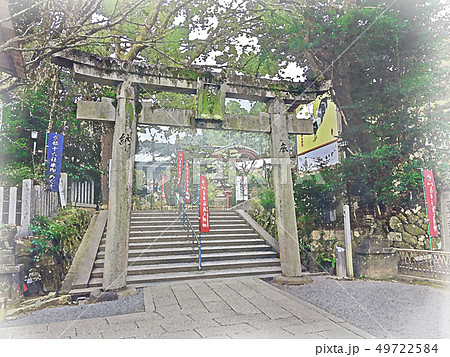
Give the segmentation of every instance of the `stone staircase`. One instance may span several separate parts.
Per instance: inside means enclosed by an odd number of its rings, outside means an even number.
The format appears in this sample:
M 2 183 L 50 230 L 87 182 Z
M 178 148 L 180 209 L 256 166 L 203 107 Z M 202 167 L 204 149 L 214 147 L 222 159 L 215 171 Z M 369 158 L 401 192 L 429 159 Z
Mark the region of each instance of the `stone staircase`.
M 230 211 L 210 211 L 210 232 L 202 234 L 201 240 L 202 246 L 202 270 L 198 270 L 198 245 L 193 243 L 192 235 L 183 229 L 183 223 L 178 216 L 178 211 L 133 211 L 131 220 L 128 261 L 127 286 L 132 287 L 140 287 L 157 282 L 203 278 L 226 277 L 252 275 L 263 277 L 269 277 L 281 273 L 280 261 L 278 255 L 266 241 L 237 213 Z M 104 233 L 100 243 L 88 286 L 88 290 L 102 286 L 106 233 Z M 198 221 L 197 210 L 188 211 L 188 215 L 194 228 L 198 233 Z

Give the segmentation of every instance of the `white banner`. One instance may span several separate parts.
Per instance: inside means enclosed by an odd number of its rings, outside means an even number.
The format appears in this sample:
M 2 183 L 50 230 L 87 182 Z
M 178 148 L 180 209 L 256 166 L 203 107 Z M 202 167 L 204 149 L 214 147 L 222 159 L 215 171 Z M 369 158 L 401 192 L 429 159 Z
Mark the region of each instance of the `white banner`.
M 67 204 L 67 175 L 66 173 L 62 173 L 59 182 L 59 193 L 61 206 L 62 208 L 66 208 Z
M 236 196 L 236 201 L 244 201 L 248 200 L 248 181 L 247 177 L 241 176 L 236 176 L 235 180 Z
M 337 141 L 331 143 L 310 151 L 300 155 L 298 155 L 298 172 L 302 173 L 314 171 L 320 169 L 324 167 L 331 166 L 339 163 L 338 150 L 338 146 Z

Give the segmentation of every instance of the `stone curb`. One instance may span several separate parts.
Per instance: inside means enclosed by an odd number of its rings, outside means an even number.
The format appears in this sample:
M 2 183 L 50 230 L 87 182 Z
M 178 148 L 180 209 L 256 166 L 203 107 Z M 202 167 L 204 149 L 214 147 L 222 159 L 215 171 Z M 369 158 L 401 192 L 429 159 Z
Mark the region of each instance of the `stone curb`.
M 272 237 L 269 233 L 254 220 L 253 220 L 249 214 L 242 210 L 237 209 L 236 212 L 246 221 L 248 225 L 252 228 L 271 246 L 278 254 L 280 253 L 278 241 Z
M 99 215 L 100 214 L 96 213 L 92 216 L 90 223 L 76 252 L 70 268 L 65 277 L 62 283 L 61 287 L 59 291 L 62 294 L 68 294 L 72 287 L 73 282 L 76 277 L 77 271 L 82 264 L 87 253 L 88 247 L 88 242 L 89 238 L 93 231 Z

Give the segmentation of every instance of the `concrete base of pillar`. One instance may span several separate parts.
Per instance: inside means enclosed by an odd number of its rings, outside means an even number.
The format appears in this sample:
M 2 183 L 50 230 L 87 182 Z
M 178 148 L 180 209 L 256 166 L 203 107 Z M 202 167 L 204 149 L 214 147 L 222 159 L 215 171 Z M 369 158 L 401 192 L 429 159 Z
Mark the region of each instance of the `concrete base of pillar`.
M 274 276 L 273 278 L 273 282 L 278 284 L 287 285 L 302 285 L 307 284 L 312 282 L 312 277 L 309 275 L 304 274 L 302 275 L 293 277 L 289 277 L 281 275 Z

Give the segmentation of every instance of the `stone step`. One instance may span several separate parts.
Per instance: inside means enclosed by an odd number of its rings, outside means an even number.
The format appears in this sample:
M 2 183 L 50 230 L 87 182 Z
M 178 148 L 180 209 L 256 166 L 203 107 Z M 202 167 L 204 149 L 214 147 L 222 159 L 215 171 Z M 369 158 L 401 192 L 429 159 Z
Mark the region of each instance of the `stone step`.
M 161 218 L 147 218 L 149 219 L 141 218 L 131 218 L 131 225 L 142 224 L 157 224 L 157 223 L 170 225 L 171 223 L 175 222 L 183 224 L 183 217 L 181 217 L 181 220 L 174 217 L 163 217 Z M 223 223 L 230 223 L 228 224 L 237 223 L 246 223 L 245 220 L 237 218 L 231 217 L 210 217 L 208 221 L 212 224 Z M 198 223 L 198 217 L 193 218 L 189 216 L 190 223 Z
M 218 278 L 232 277 L 247 276 L 251 275 L 263 278 L 268 278 L 281 274 L 281 268 L 276 266 L 272 267 L 263 267 L 223 270 L 205 270 L 199 271 L 162 274 L 142 275 L 135 275 L 127 277 L 127 286 L 136 288 L 148 286 L 154 283 L 170 281 Z
M 153 215 L 164 214 L 177 213 L 181 211 L 182 210 L 178 210 L 174 209 L 172 210 L 132 210 L 132 215 L 147 214 L 155 214 Z M 232 210 L 226 210 L 210 209 L 210 214 L 221 214 L 225 215 L 229 214 L 232 215 L 236 215 L 237 213 Z M 194 213 L 198 211 L 198 206 L 194 208 L 186 208 L 186 212 L 189 213 Z
M 276 258 L 277 258 L 277 254 L 272 251 L 252 251 L 248 252 L 236 252 L 214 253 L 202 253 L 202 261 L 206 262 L 213 261 L 233 260 L 242 259 Z M 128 259 L 128 264 L 133 266 L 140 265 L 162 264 L 167 263 L 171 263 L 196 262 L 198 259 L 198 253 L 193 254 L 186 254 L 161 256 L 139 257 L 132 257 Z M 104 266 L 104 259 L 97 259 L 93 267 L 100 268 Z
M 198 263 L 193 262 L 189 262 L 187 263 L 182 263 L 164 264 L 156 265 L 134 266 L 128 267 L 127 276 L 134 275 L 142 275 L 159 273 L 178 272 L 188 272 L 197 270 Z M 91 277 L 94 278 L 99 278 L 103 277 L 104 268 L 95 268 L 92 270 Z
M 180 263 L 164 264 L 128 266 L 127 276 L 157 274 L 179 272 L 189 272 L 198 270 L 198 262 L 192 262 L 188 263 Z M 259 267 L 280 266 L 280 260 L 277 258 L 267 258 L 265 259 L 244 259 L 227 261 L 211 262 L 204 262 L 202 265 L 202 270 L 242 269 L 246 268 Z M 96 278 L 101 278 L 103 275 L 103 268 L 94 268 L 91 277 Z
M 225 270 L 198 270 L 189 272 L 167 273 L 143 275 L 135 275 L 127 276 L 127 287 L 141 288 L 156 283 L 160 283 L 170 281 L 176 281 L 202 279 L 224 278 L 228 277 L 251 276 L 255 276 L 261 278 L 270 278 L 281 273 L 281 267 L 277 266 L 270 266 L 268 267 L 260 267 Z M 90 279 L 88 288 L 75 289 L 70 292 L 71 296 L 73 292 L 77 296 L 88 295 L 93 289 L 102 288 L 103 282 L 103 277 Z
M 102 284 L 101 280 L 100 283 L 86 288 L 74 288 L 69 291 L 69 293 L 72 297 L 73 301 L 74 300 L 78 297 L 82 296 L 86 296 L 88 295 L 94 290 L 101 288 Z
M 247 230 L 245 231 L 235 232 L 226 234 L 213 231 L 206 233 L 202 233 L 201 236 L 202 239 L 215 239 L 223 237 L 227 238 L 230 237 L 235 238 L 244 237 L 242 238 L 249 237 L 256 237 L 254 236 L 260 237 L 257 233 L 252 230 Z M 130 239 L 135 239 L 137 240 L 146 238 L 155 239 L 162 237 L 166 237 L 170 239 L 174 239 L 183 240 L 188 237 L 192 237 L 192 231 L 188 230 L 183 230 L 184 234 L 173 234 L 173 231 L 168 231 L 163 234 L 157 235 L 130 235 Z M 199 235 L 196 230 L 197 237 Z
M 197 245 L 197 244 L 192 237 L 192 235 L 188 236 L 170 236 L 148 237 L 130 237 L 129 244 L 145 244 L 150 247 L 159 242 L 171 243 L 178 242 L 182 242 L 184 247 L 187 244 L 189 246 Z M 205 237 L 203 235 L 201 240 L 202 242 L 219 241 L 227 240 L 228 241 L 236 241 L 240 244 L 239 242 L 244 239 L 256 239 L 260 242 L 262 242 L 261 238 L 257 234 L 249 233 L 250 234 L 235 235 L 231 236 L 217 235 Z M 106 239 L 101 239 L 101 245 L 106 245 Z
M 175 241 L 192 242 L 192 234 L 186 235 L 183 236 L 179 235 L 145 236 L 130 237 L 129 243 L 152 243 L 160 241 L 171 242 Z M 233 235 L 214 234 L 208 235 L 202 234 L 201 238 L 202 242 L 212 240 L 230 240 L 253 239 L 260 239 L 259 235 L 255 233 L 245 233 L 241 234 L 231 234 Z M 106 239 L 102 239 L 101 243 L 104 244 L 106 243 Z
M 166 248 L 156 249 L 130 249 L 128 254 L 129 258 L 132 257 L 141 257 L 156 256 L 160 255 L 162 256 L 182 254 L 190 254 L 193 250 L 193 246 L 189 247 Z M 206 252 L 211 253 L 216 252 L 238 252 L 261 251 L 272 251 L 271 247 L 266 244 L 255 244 L 253 245 L 230 245 L 225 247 L 221 246 L 208 246 L 202 247 L 202 255 Z M 97 256 L 98 259 L 104 259 L 104 250 L 98 253 Z M 196 252 L 198 248 L 194 247 L 194 252 Z
M 102 288 L 103 283 L 103 279 L 102 277 L 98 278 L 92 278 L 92 275 L 91 278 L 88 284 L 88 288 L 93 288 L 91 289 L 98 288 Z
M 171 213 L 152 215 L 154 214 L 147 214 L 132 214 L 130 218 L 134 220 L 145 219 L 160 219 L 165 220 L 183 217 L 183 213 Z M 222 219 L 243 219 L 240 215 L 235 213 L 229 214 L 218 214 L 210 213 L 210 219 L 215 219 L 219 220 Z M 187 216 L 191 219 L 198 219 L 199 216 L 198 211 L 192 211 L 187 213 Z
M 130 228 L 130 234 L 135 232 L 153 230 L 167 232 L 165 231 L 183 230 L 183 223 L 181 222 L 170 224 L 150 224 L 152 223 L 147 224 L 131 225 Z M 210 224 L 211 230 L 222 229 L 226 229 L 226 230 L 239 228 L 246 229 L 251 228 L 245 223 L 239 222 L 241 223 L 232 223 L 234 224 L 224 223 Z M 198 221 L 196 225 L 191 222 L 192 225 L 195 230 L 198 230 Z M 189 224 L 186 221 L 186 230 Z
M 139 243 L 129 242 L 129 249 L 150 249 L 169 248 L 188 247 L 192 247 L 197 245 L 193 244 L 192 240 L 163 241 L 157 241 L 150 243 Z M 210 246 L 220 246 L 225 247 L 228 245 L 250 245 L 254 244 L 258 245 L 266 243 L 263 239 L 257 238 L 244 238 L 240 239 L 214 239 L 208 240 L 206 239 L 201 241 L 202 248 Z M 100 249 L 104 249 L 104 245 L 100 245 Z
M 179 255 L 154 256 L 130 257 L 128 260 L 128 264 L 133 266 L 138 265 L 149 265 L 153 264 L 174 263 L 184 263 L 196 261 L 198 258 L 198 254 L 191 253 L 193 254 L 177 254 Z M 104 267 L 104 258 L 95 260 L 94 268 L 100 268 Z
M 132 231 L 130 233 L 130 237 L 145 236 L 159 236 L 163 235 L 168 232 L 172 235 L 186 235 L 188 231 L 183 229 L 173 230 L 167 231 L 169 230 L 156 230 L 146 229 L 148 230 Z M 241 228 L 233 229 L 235 228 L 225 229 L 217 229 L 211 228 L 209 234 L 222 234 L 227 235 L 231 233 L 237 233 L 235 234 L 246 233 L 252 233 L 255 231 L 247 226 L 246 228 Z
M 158 251 L 159 249 L 172 248 L 194 248 L 197 246 L 191 240 L 161 241 L 157 240 L 157 241 L 151 243 L 145 242 L 141 243 L 137 243 L 129 242 L 129 250 L 134 250 L 138 249 L 145 250 L 153 250 Z M 206 247 L 214 245 L 219 247 L 226 248 L 228 244 L 237 245 L 243 245 L 241 246 L 250 245 L 261 245 L 265 243 L 265 241 L 261 239 L 246 239 L 224 240 L 220 239 L 214 240 L 202 240 L 202 250 Z M 98 247 L 100 252 L 104 252 L 105 250 L 106 244 L 102 244 Z
M 141 213 L 133 213 L 131 217 L 133 219 L 178 219 L 179 217 L 183 217 L 183 214 L 173 213 L 155 214 Z M 239 219 L 240 217 L 238 214 L 234 213 L 229 214 L 215 213 L 210 212 L 209 216 L 211 220 L 212 219 Z M 187 216 L 191 219 L 198 218 L 198 211 L 187 212 Z

